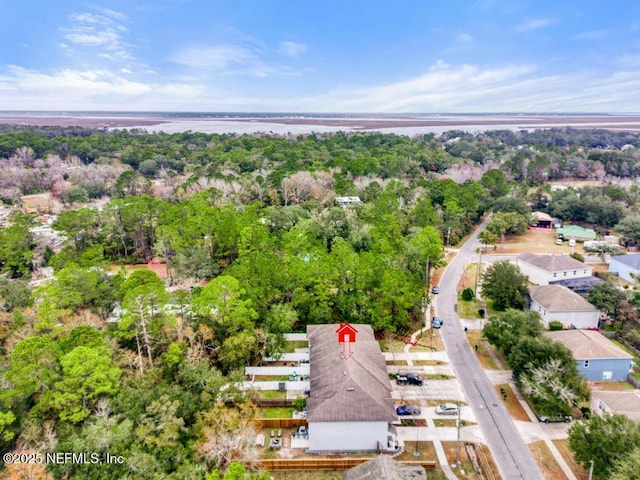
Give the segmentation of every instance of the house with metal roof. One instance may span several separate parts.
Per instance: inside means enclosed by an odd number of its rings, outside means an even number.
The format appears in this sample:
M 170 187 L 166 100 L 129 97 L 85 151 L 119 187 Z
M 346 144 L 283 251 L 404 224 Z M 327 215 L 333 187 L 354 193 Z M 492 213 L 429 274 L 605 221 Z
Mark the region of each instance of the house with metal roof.
M 601 416 L 613 414 L 623 415 L 632 420 L 640 422 L 640 390 L 623 390 L 619 391 L 601 390 L 592 390 L 591 411 Z
M 587 228 L 577 225 L 569 225 L 567 226 L 556 229 L 557 234 L 566 240 L 569 239 L 573 239 L 579 241 L 596 240 L 596 232 L 592 229 Z
M 357 331 L 357 341 L 353 337 L 347 342 L 337 336 L 342 325 L 307 325 L 310 357 L 310 389 L 307 401 L 308 447 L 309 452 L 332 451 L 393 451 L 396 447 L 396 433 L 392 423 L 398 420 L 392 396 L 392 391 L 385 360 L 370 325 L 359 324 L 351 326 Z M 345 348 L 349 349 L 351 355 L 345 355 Z
M 558 285 L 544 285 L 542 286 L 534 286 L 529 289 L 531 300 L 529 310 L 538 312 L 544 325 L 548 328 L 549 322 L 554 321 L 561 322 L 565 328 L 597 328 L 601 311 L 578 294 L 565 287 Z
M 577 365 L 578 371 L 590 381 L 622 381 L 626 380 L 632 367 L 632 356 L 616 345 L 599 332 L 592 330 L 571 329 L 558 331 L 544 332 L 545 336 L 561 343 L 567 347 L 572 353 Z
M 523 274 L 528 277 L 529 282 L 538 285 L 547 285 L 559 280 L 574 279 L 587 277 L 591 277 L 593 273 L 593 268 L 567 255 L 557 254 L 539 255 L 527 252 L 524 252 L 517 257 L 515 261 Z
M 611 273 L 615 274 L 631 283 L 635 283 L 637 279 L 633 276 L 640 276 L 640 254 L 627 254 L 625 255 L 621 255 L 611 256 L 608 271 Z

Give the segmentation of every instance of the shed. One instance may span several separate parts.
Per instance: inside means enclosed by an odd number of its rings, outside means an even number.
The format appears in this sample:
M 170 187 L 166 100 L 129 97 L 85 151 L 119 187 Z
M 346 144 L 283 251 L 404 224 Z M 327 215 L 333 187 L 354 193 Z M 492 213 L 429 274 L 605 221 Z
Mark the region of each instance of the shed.
M 546 228 L 551 228 L 553 223 L 553 219 L 549 214 L 539 211 L 531 212 L 531 216 L 533 221 L 532 225 L 534 226 Z

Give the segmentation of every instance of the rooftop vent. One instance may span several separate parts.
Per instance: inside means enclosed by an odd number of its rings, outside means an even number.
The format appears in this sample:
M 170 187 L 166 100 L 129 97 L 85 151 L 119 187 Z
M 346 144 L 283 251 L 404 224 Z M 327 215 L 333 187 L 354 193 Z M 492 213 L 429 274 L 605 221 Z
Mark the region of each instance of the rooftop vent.
M 355 388 L 353 387 L 349 387 L 348 386 L 347 391 L 355 391 Z

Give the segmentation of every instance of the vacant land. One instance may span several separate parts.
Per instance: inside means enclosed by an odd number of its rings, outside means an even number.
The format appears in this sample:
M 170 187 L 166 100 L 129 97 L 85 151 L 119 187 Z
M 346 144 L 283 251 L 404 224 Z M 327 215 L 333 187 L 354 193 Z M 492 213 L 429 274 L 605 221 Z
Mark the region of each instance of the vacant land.
M 555 230 L 551 229 L 529 229 L 525 234 L 513 237 L 507 237 L 504 243 L 498 244 L 493 251 L 490 247 L 486 253 L 491 254 L 518 254 L 526 252 L 542 254 L 549 253 L 554 253 L 569 254 L 573 251 L 584 254 L 584 250 L 580 242 L 574 247 L 569 247 L 568 242 L 564 242 L 563 245 L 555 245 L 556 235 Z
M 529 444 L 529 448 L 533 455 L 536 462 L 542 471 L 545 478 L 551 480 L 566 480 L 567 478 L 544 441 L 538 441 L 533 443 Z

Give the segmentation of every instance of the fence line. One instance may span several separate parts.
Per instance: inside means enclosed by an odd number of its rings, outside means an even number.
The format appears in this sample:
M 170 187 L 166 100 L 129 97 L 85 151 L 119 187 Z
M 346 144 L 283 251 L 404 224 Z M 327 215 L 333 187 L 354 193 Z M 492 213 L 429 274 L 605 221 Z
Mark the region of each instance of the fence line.
M 301 418 L 256 418 L 254 421 L 258 428 L 296 428 L 302 426 L 307 426 L 307 419 Z
M 316 459 L 312 458 L 303 458 L 301 459 L 261 459 L 259 463 L 262 468 L 270 471 L 281 470 L 345 470 L 361 464 L 372 459 L 370 458 L 350 458 L 330 459 L 320 458 Z M 409 465 L 418 465 L 422 466 L 426 469 L 436 469 L 436 461 L 424 461 L 414 461 L 400 462 Z

